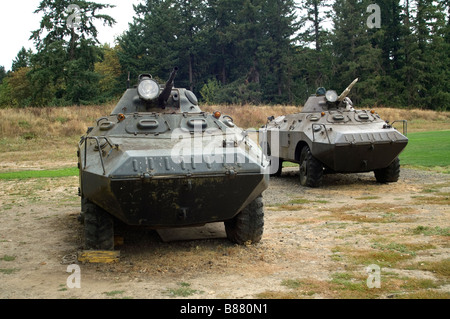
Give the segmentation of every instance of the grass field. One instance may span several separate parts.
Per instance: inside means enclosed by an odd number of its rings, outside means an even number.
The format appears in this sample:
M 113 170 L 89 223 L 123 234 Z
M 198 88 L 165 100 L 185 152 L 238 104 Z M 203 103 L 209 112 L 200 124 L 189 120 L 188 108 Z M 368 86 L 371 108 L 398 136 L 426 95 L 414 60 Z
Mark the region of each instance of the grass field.
M 450 130 L 445 131 L 416 132 L 408 134 L 409 141 L 407 146 L 403 153 L 400 156 L 401 163 L 404 165 L 419 168 L 431 169 L 447 173 L 450 173 Z
M 65 168 L 58 170 L 42 170 L 20 171 L 12 172 L 0 173 L 0 179 L 8 180 L 11 179 L 17 179 L 42 178 L 65 177 L 74 176 L 78 176 L 78 168 Z

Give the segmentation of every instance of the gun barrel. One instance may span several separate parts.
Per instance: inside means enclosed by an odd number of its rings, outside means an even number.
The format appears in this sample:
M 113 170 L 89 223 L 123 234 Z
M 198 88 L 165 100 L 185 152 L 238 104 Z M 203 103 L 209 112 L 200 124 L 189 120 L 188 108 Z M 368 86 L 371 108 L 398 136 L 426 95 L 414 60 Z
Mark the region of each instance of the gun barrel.
M 175 77 L 178 70 L 178 67 L 174 67 L 174 68 L 167 83 L 166 82 L 166 86 L 170 84 L 173 85 L 173 82 Z
M 178 71 L 178 67 L 175 67 L 172 72 L 169 78 L 169 79 L 166 83 L 165 87 L 162 93 L 160 94 L 159 99 L 159 103 L 161 107 L 164 107 L 164 105 L 167 101 L 169 98 L 173 87 L 173 83 L 177 72 Z

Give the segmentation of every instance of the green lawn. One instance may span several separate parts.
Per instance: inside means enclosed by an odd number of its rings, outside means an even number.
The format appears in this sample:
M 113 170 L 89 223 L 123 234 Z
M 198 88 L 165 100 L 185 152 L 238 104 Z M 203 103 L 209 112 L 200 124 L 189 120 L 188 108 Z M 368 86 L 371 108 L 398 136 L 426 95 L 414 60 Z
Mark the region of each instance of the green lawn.
M 65 168 L 67 169 L 55 170 L 42 170 L 26 171 L 10 172 L 4 173 L 0 173 L 0 179 L 17 179 L 40 178 L 62 177 L 73 176 L 78 176 L 78 168 Z
M 400 156 L 401 164 L 415 167 L 436 168 L 442 168 L 443 171 L 450 173 L 450 131 L 441 131 L 421 132 L 409 133 L 408 136 L 409 142 L 405 149 Z

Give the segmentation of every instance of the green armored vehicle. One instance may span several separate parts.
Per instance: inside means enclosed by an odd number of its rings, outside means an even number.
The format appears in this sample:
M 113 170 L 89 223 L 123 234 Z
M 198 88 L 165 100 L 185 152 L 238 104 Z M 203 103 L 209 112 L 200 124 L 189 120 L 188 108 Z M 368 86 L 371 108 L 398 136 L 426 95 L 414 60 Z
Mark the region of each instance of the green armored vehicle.
M 381 183 L 398 182 L 400 170 L 399 155 L 408 143 L 408 139 L 388 123 L 382 120 L 378 114 L 372 110 L 358 110 L 353 107 L 353 103 L 347 96 L 357 79 L 339 96 L 334 90 L 327 91 L 323 88 L 319 88 L 316 94 L 308 98 L 301 112 L 294 114 L 285 115 L 275 118 L 271 117 L 266 125 L 260 129 L 260 142 L 271 161 L 271 174 L 280 176 L 283 161 L 298 163 L 301 186 L 317 187 L 321 185 L 324 172 L 329 173 L 350 173 L 374 171 L 375 179 Z
M 114 224 L 120 224 L 149 227 L 153 229 L 194 226 L 215 222 L 224 222 L 227 236 L 231 241 L 241 244 L 250 242 L 257 243 L 262 238 L 264 219 L 262 193 L 268 186 L 268 174 L 264 173 L 270 163 L 258 145 L 250 139 L 247 133 L 234 124 L 232 118 L 217 112 L 211 114 L 200 111 L 196 96 L 190 90 L 174 87 L 173 82 L 177 71 L 176 67 L 165 85 L 160 85 L 148 74 L 140 75 L 137 87 L 128 88 L 111 114 L 97 120 L 95 127 L 91 127 L 79 142 L 78 153 L 81 199 L 85 233 L 85 249 L 102 250 L 114 250 Z

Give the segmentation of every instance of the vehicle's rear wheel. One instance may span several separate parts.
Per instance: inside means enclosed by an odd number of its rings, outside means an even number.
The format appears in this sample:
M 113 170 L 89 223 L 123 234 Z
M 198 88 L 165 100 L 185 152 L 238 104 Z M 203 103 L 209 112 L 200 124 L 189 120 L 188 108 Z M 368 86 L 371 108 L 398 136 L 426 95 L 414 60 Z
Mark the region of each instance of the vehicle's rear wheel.
M 229 240 L 237 244 L 258 243 L 262 237 L 264 225 L 264 211 L 262 195 L 260 195 L 248 205 L 237 215 L 232 219 L 225 222 L 225 229 Z
M 378 183 L 384 183 L 397 182 L 399 178 L 400 172 L 400 161 L 398 157 L 391 162 L 388 167 L 381 169 L 374 170 L 374 174 L 376 179 Z
M 323 167 L 322 163 L 315 158 L 312 154 L 309 147 L 305 146 L 302 150 L 300 157 L 299 172 L 300 170 L 300 182 L 302 186 L 317 187 L 321 186 L 323 177 Z
M 84 220 L 85 250 L 114 250 L 114 225 L 112 217 L 105 211 L 96 205 L 90 202 L 85 204 Z

